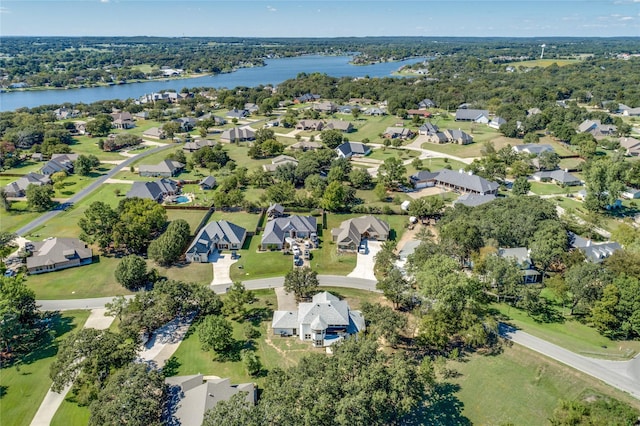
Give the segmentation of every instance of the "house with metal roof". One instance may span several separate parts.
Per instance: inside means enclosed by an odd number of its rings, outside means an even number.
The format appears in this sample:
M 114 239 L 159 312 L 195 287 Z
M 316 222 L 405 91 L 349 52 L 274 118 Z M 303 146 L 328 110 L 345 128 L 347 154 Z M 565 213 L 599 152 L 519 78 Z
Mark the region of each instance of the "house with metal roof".
M 499 187 L 498 183 L 487 180 L 470 172 L 464 172 L 463 170 L 455 171 L 445 169 L 435 172 L 421 171 L 411 176 L 410 180 L 416 189 L 436 186 L 444 189 L 462 193 L 470 193 L 482 195 L 496 194 Z
M 335 149 L 337 153 L 339 158 L 350 158 L 354 156 L 365 156 L 370 154 L 371 150 L 368 146 L 363 144 L 359 142 L 344 142 Z
M 176 195 L 181 191 L 178 185 L 174 180 L 164 178 L 156 181 L 148 182 L 137 181 L 133 183 L 131 189 L 126 193 L 126 198 L 138 198 L 151 199 L 158 202 L 162 202 L 167 197 Z
M 86 265 L 92 263 L 92 250 L 87 244 L 80 240 L 75 238 L 67 238 L 53 237 L 40 242 L 33 242 L 32 256 L 27 257 L 27 269 L 30 275 L 40 274 L 73 267 Z
M 138 169 L 139 176 L 144 177 L 172 177 L 177 175 L 181 172 L 185 165 L 177 161 L 171 160 L 164 160 L 159 163 L 155 165 L 140 165 Z
M 172 376 L 165 379 L 168 389 L 168 407 L 167 411 L 172 419 L 165 419 L 164 424 L 178 424 L 184 426 L 200 426 L 203 422 L 205 413 L 213 408 L 221 401 L 227 401 L 233 396 L 241 392 L 246 393 L 246 405 L 255 405 L 257 399 L 256 388 L 253 383 L 247 383 L 232 385 L 229 378 L 206 377 L 201 374 L 186 376 Z
M 362 312 L 351 310 L 347 302 L 326 291 L 315 295 L 310 303 L 299 303 L 297 312 L 291 311 L 274 311 L 272 325 L 274 335 L 289 336 L 298 336 L 301 341 L 311 341 L 314 347 L 326 347 L 365 330 L 365 321 Z
M 472 109 L 464 108 L 458 108 L 455 114 L 455 121 L 465 121 L 484 122 L 486 125 L 489 121 L 489 111 L 487 110 Z
M 304 216 L 292 215 L 294 216 L 281 217 L 268 221 L 263 233 L 261 241 L 261 250 L 282 250 L 285 246 L 286 238 L 309 238 L 311 234 L 317 232 L 317 225 L 316 218 L 312 216 Z
M 211 222 L 204 226 L 198 233 L 186 251 L 185 255 L 187 262 L 197 262 L 204 263 L 209 262 L 210 256 L 218 251 L 225 250 L 237 250 L 242 248 L 247 234 L 246 229 L 225 220 L 221 220 L 216 222 Z
M 339 251 L 356 251 L 363 240 L 373 240 L 384 241 L 389 238 L 390 228 L 388 223 L 370 215 L 349 219 L 342 222 L 339 228 L 335 228 L 331 230 L 332 238 L 336 244 Z

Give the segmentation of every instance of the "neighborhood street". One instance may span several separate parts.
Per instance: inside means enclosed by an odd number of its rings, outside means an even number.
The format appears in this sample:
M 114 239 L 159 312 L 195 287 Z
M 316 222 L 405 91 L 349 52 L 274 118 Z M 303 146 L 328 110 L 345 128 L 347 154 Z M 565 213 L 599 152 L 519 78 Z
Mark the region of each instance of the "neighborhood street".
M 598 379 L 620 390 L 627 392 L 635 398 L 640 399 L 640 355 L 629 361 L 610 361 L 584 357 L 522 331 L 518 330 L 505 324 L 500 324 L 499 329 L 501 336 L 523 346 L 569 366 L 573 368 Z
M 144 157 L 173 146 L 172 144 L 165 144 L 167 145 L 157 147 L 141 153 L 133 157 L 128 158 L 121 163 L 117 165 L 105 175 L 101 176 L 89 185 L 76 193 L 74 196 L 68 199 L 67 204 L 73 206 L 85 197 L 95 190 L 107 180 L 111 178 L 124 168 L 128 167 L 132 163 Z M 34 229 L 42 225 L 65 210 L 50 210 L 16 231 L 17 236 L 18 235 L 24 236 Z

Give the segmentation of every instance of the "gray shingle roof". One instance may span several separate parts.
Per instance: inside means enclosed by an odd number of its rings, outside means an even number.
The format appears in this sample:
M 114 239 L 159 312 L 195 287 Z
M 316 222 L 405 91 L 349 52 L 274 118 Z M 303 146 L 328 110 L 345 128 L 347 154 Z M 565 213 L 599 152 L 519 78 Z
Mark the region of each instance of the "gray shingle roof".
M 274 219 L 268 222 L 265 228 L 261 241 L 262 244 L 283 244 L 285 237 L 289 235 L 291 231 L 310 233 L 317 231 L 316 218 L 312 216 L 299 216 L 296 215 L 292 216 Z
M 139 173 L 168 173 L 172 175 L 178 170 L 184 168 L 184 164 L 176 161 L 170 160 L 164 160 L 159 163 L 155 165 L 139 165 Z
M 456 110 L 455 120 L 467 120 L 471 121 L 476 120 L 483 115 L 488 118 L 489 114 L 489 110 L 469 109 L 461 109 Z
M 349 157 L 353 155 L 365 155 L 370 152 L 370 148 L 367 146 L 359 142 L 345 142 L 337 147 L 336 150 L 340 153 L 342 153 L 344 157 Z
M 337 241 L 340 243 L 352 243 L 359 244 L 361 240 L 361 236 L 366 233 L 379 235 L 383 239 L 388 239 L 390 228 L 388 223 L 373 216 L 361 216 L 363 217 L 349 219 L 343 222 L 340 227 L 332 230 L 332 234 L 337 236 Z
M 459 171 L 454 171 L 445 169 L 435 172 L 422 171 L 410 176 L 411 181 L 418 182 L 428 180 L 434 180 L 439 184 L 444 184 L 461 188 L 467 192 L 488 193 L 495 192 L 499 187 L 498 183 L 487 180 L 479 176 Z
M 219 243 L 228 244 L 242 244 L 246 236 L 246 229 L 225 220 L 221 220 L 216 222 L 211 222 L 202 228 L 192 242 L 185 253 L 206 253 L 210 251 L 212 247 Z
M 452 204 L 461 204 L 470 207 L 475 207 L 492 201 L 496 199 L 496 196 L 493 194 L 484 195 L 474 194 L 463 194 Z
M 255 139 L 255 132 L 251 127 L 245 126 L 247 127 L 237 127 L 230 129 L 225 130 L 221 135 L 221 139 L 232 141 L 241 140 L 251 140 Z
M 555 152 L 552 146 L 548 144 L 522 144 L 520 145 L 516 145 L 511 148 L 515 152 L 520 153 L 524 152 L 525 153 L 539 155 L 543 152 L 547 151 L 551 152 Z
M 129 198 L 135 198 L 133 197 L 151 199 L 159 201 L 164 197 L 170 194 L 176 193 L 178 189 L 177 183 L 169 179 L 162 179 L 152 182 L 144 182 L 138 181 L 134 182 L 131 189 L 127 192 L 126 197 Z
M 33 268 L 46 265 L 53 265 L 66 262 L 73 258 L 86 259 L 92 257 L 92 250 L 81 240 L 74 238 L 61 238 L 52 238 L 39 242 L 34 242 L 32 251 L 33 255 L 27 258 L 27 268 Z
M 616 251 L 622 248 L 618 242 L 611 241 L 600 243 L 594 243 L 590 240 L 586 239 L 572 233 L 573 240 L 572 247 L 577 248 L 583 251 L 587 259 L 593 262 L 598 263 L 611 255 Z
M 563 170 L 554 170 L 552 171 L 542 171 L 534 173 L 533 176 L 542 179 L 551 179 L 559 183 L 564 184 L 570 184 L 581 183 L 580 179 L 569 173 Z

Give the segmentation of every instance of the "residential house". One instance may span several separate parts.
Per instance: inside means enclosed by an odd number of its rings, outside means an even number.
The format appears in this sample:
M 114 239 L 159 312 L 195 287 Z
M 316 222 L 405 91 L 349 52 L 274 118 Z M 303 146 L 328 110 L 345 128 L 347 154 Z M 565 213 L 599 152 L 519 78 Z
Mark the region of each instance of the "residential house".
M 311 234 L 317 232 L 317 227 L 316 218 L 312 216 L 302 216 L 295 215 L 291 216 L 276 218 L 268 222 L 263 233 L 261 241 L 261 250 L 282 250 L 287 244 L 286 238 L 309 238 Z
M 324 122 L 320 120 L 312 120 L 309 119 L 305 120 L 300 120 L 296 125 L 296 130 L 313 131 L 318 131 L 322 130 L 324 126 Z
M 599 263 L 614 253 L 622 248 L 620 244 L 616 242 L 610 241 L 599 243 L 593 243 L 590 239 L 586 239 L 575 234 L 571 233 L 570 235 L 571 245 L 572 248 L 581 250 L 585 254 L 586 260 L 596 263 Z
M 498 117 L 494 117 L 488 124 L 488 126 L 494 129 L 499 130 L 500 126 L 507 123 L 507 122 L 504 118 L 500 117 L 496 116 Z
M 427 136 L 427 141 L 431 143 L 442 144 L 446 143 L 450 140 L 449 139 L 445 133 L 441 132 L 438 131 Z
M 42 153 L 32 153 L 30 158 L 31 158 L 32 161 L 39 162 L 43 161 L 43 157 Z
M 376 107 L 370 107 L 372 108 L 368 108 L 364 111 L 364 115 L 371 116 L 382 116 L 386 115 L 386 111 L 384 109 Z
M 320 95 L 307 93 L 307 94 L 302 95 L 295 98 L 293 102 L 296 104 L 310 102 L 318 101 L 321 97 Z
M 356 251 L 363 240 L 371 240 L 384 241 L 389 238 L 390 227 L 388 223 L 373 216 L 361 216 L 363 217 L 349 219 L 342 222 L 339 228 L 335 228 L 331 230 L 332 238 L 337 246 L 338 250 Z
M 168 386 L 168 408 L 171 418 L 166 424 L 174 424 L 184 426 L 201 426 L 206 412 L 212 409 L 221 401 L 228 401 L 233 396 L 241 392 L 246 393 L 246 402 L 248 406 L 255 405 L 257 398 L 257 391 L 254 383 L 247 383 L 232 385 L 229 378 L 221 378 L 205 377 L 201 374 L 187 376 L 174 376 L 165 378 L 165 382 Z
M 352 123 L 348 121 L 338 120 L 329 120 L 324 127 L 325 129 L 334 130 L 339 130 L 345 133 L 349 133 L 349 132 L 353 131 L 353 127 Z
M 81 134 L 82 135 L 86 134 L 86 121 L 74 121 L 73 124 L 75 133 Z
M 139 111 L 141 112 L 134 113 L 133 116 L 137 119 L 147 120 L 149 117 L 149 112 L 147 111 Z
M 271 164 L 267 164 L 263 165 L 263 170 L 267 172 L 275 172 L 277 168 L 283 165 L 288 164 L 294 164 L 296 167 L 298 164 L 298 160 L 293 157 L 286 155 L 280 155 L 275 157 L 271 160 Z
M 193 130 L 197 125 L 198 121 L 195 118 L 191 117 L 181 117 L 174 120 L 172 121 L 179 123 L 180 125 L 180 130 L 183 132 L 189 132 Z
M 67 268 L 86 265 L 92 263 L 92 250 L 87 244 L 80 240 L 75 238 L 61 238 L 49 238 L 40 242 L 33 242 L 32 256 L 27 257 L 27 267 L 28 273 L 32 275 L 50 272 Z
M 418 108 L 421 109 L 425 109 L 432 108 L 436 107 L 436 104 L 430 99 L 426 98 L 424 99 L 418 103 Z
M 290 146 L 289 148 L 293 150 L 300 150 L 304 152 L 311 150 L 315 150 L 321 148 L 322 144 L 318 142 L 312 141 L 306 141 L 302 140 L 302 141 L 296 143 Z
M 496 194 L 498 190 L 499 186 L 496 182 L 489 181 L 479 176 L 464 172 L 463 170 L 455 171 L 445 169 L 435 172 L 421 171 L 411 176 L 410 180 L 416 189 L 436 186 L 444 189 L 462 193 L 470 193 L 482 195 Z
M 610 136 L 615 134 L 618 128 L 614 125 L 606 125 L 602 124 L 600 120 L 584 120 L 578 127 L 578 133 L 591 133 L 595 138 Z
M 425 122 L 418 130 L 419 135 L 432 135 L 438 132 L 439 131 L 438 126 L 435 125 L 429 122 Z
M 386 138 L 397 139 L 395 138 L 403 139 L 407 139 L 413 137 L 414 133 L 410 129 L 402 127 L 387 127 L 383 135 Z
M 159 180 L 150 182 L 134 181 L 131 188 L 126 194 L 126 198 L 138 198 L 151 199 L 157 202 L 162 202 L 165 198 L 179 194 L 180 188 L 176 182 L 170 179 L 163 178 Z
M 236 143 L 246 141 L 251 141 L 255 140 L 255 131 L 251 128 L 247 126 L 243 127 L 236 127 L 226 130 L 222 132 L 220 140 L 224 142 Z
M 10 183 L 4 187 L 4 191 L 7 197 L 21 197 L 25 196 L 27 187 L 32 184 L 37 186 L 41 186 L 52 183 L 51 182 L 49 175 L 45 175 L 31 172 L 19 178 L 15 181 Z
M 431 112 L 421 109 L 410 109 L 408 110 L 407 111 L 407 116 L 413 118 L 411 117 L 417 116 L 425 118 L 428 118 L 432 116 Z
M 183 146 L 183 150 L 184 150 L 188 152 L 194 152 L 204 147 L 214 147 L 217 143 L 214 141 L 209 140 L 205 139 L 197 139 L 191 142 L 186 142 Z
M 358 106 L 352 105 L 344 105 L 342 106 L 338 106 L 337 111 L 338 113 L 345 114 L 351 114 L 355 111 L 359 111 L 361 110 Z
M 313 110 L 318 111 L 324 113 L 333 113 L 337 111 L 338 106 L 332 102 L 328 101 L 324 101 L 322 102 L 315 103 L 312 107 Z
M 54 112 L 55 116 L 57 120 L 61 120 L 78 117 L 80 114 L 80 110 L 64 107 L 60 107 L 62 108 L 55 109 Z
M 68 174 L 73 173 L 74 167 L 74 163 L 77 159 L 79 155 L 77 154 L 52 154 L 51 159 L 40 169 L 41 173 L 47 175 L 51 175 L 57 172 L 64 172 Z
M 266 212 L 268 218 L 271 219 L 278 218 L 284 216 L 284 207 L 281 205 L 277 203 L 272 203 L 268 208 Z
M 622 115 L 625 116 L 631 116 L 635 117 L 640 116 L 640 107 L 635 107 L 637 108 L 629 108 L 622 111 Z
M 359 142 L 344 142 L 335 149 L 337 153 L 339 158 L 350 158 L 353 156 L 365 156 L 370 154 L 371 150 L 368 146 L 363 144 Z
M 447 141 L 453 143 L 464 145 L 468 144 L 473 143 L 473 137 L 465 132 L 459 129 L 445 129 L 443 133 L 447 137 Z
M 495 194 L 482 195 L 469 193 L 466 193 L 459 196 L 458 199 L 453 202 L 453 205 L 458 205 L 456 204 L 464 205 L 468 207 L 475 207 L 491 202 L 497 198 Z
M 514 259 L 521 271 L 524 284 L 538 283 L 542 277 L 540 273 L 535 269 L 530 257 L 530 250 L 525 247 L 518 247 L 516 248 L 500 248 L 498 251 L 498 256 L 507 259 Z
M 209 119 L 213 120 L 214 124 L 217 125 L 223 125 L 227 123 L 226 119 L 222 117 L 214 115 L 211 113 L 207 113 L 205 114 L 204 114 L 197 119 L 200 121 L 209 120 Z
M 110 114 L 113 119 L 112 124 L 114 128 L 119 129 L 130 129 L 135 127 L 135 123 L 132 115 L 128 112 L 118 112 Z
M 142 137 L 145 138 L 149 138 L 161 140 L 165 139 L 167 136 L 166 132 L 160 128 L 156 127 L 151 127 L 143 132 Z
M 274 335 L 289 336 L 298 336 L 301 341 L 311 341 L 314 347 L 326 347 L 365 330 L 365 321 L 361 312 L 352 310 L 346 302 L 328 292 L 323 292 L 315 295 L 310 303 L 299 303 L 297 312 L 287 311 L 274 311 L 272 325 Z
M 231 119 L 241 119 L 245 118 L 249 115 L 249 111 L 245 110 L 246 109 L 241 110 L 237 109 L 233 109 L 228 112 L 227 111 L 226 117 L 230 118 Z
M 621 192 L 621 196 L 627 199 L 633 200 L 636 199 L 640 199 L 640 189 L 633 188 L 629 187 L 627 187 Z
M 259 110 L 259 106 L 254 103 L 245 103 L 244 108 L 249 114 L 257 113 Z
M 159 163 L 155 165 L 140 165 L 138 168 L 138 172 L 141 177 L 172 177 L 178 175 L 183 169 L 185 165 L 179 162 L 171 160 L 164 160 Z
M 455 118 L 456 121 L 471 121 L 485 124 L 489 124 L 489 114 L 488 110 L 471 109 L 461 108 L 456 111 Z
M 620 137 L 619 139 L 620 147 L 625 151 L 625 155 L 630 156 L 640 156 L 640 140 L 632 137 Z
M 209 262 L 210 256 L 218 251 L 225 250 L 237 250 L 242 248 L 247 234 L 246 229 L 225 220 L 221 220 L 216 222 L 210 222 L 200 230 L 186 251 L 185 255 L 187 262 L 197 262 L 204 263 Z
M 523 144 L 519 145 L 516 145 L 511 148 L 516 153 L 520 154 L 521 153 L 525 153 L 531 155 L 539 156 L 543 152 L 555 152 L 552 146 L 547 144 Z
M 573 175 L 563 170 L 554 170 L 552 171 L 541 171 L 537 172 L 532 175 L 533 179 L 539 182 L 546 182 L 551 181 L 559 185 L 563 186 L 573 186 L 582 184 L 581 180 Z
M 211 176 L 208 176 L 204 178 L 199 182 L 199 187 L 203 190 L 209 190 L 213 189 L 217 185 L 217 181 L 215 177 Z

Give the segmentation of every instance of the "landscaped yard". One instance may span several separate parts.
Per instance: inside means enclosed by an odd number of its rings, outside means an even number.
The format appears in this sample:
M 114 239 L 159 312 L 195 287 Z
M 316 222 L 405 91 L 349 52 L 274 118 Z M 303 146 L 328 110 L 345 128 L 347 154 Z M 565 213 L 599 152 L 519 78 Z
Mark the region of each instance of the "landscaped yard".
M 383 161 L 388 158 L 395 157 L 399 158 L 403 161 L 410 160 L 421 155 L 418 151 L 398 149 L 389 147 L 390 148 L 381 148 L 373 150 L 371 154 L 364 158 L 367 159 L 373 159 Z M 359 161 L 356 158 L 355 161 Z
M 494 356 L 473 355 L 462 362 L 454 362 L 449 365 L 461 374 L 451 381 L 461 387 L 455 394 L 463 404 L 463 414 L 474 424 L 496 425 L 501 424 L 528 425 L 539 425 L 548 424 L 548 420 L 560 399 L 583 399 L 596 395 L 608 395 L 626 402 L 635 407 L 640 409 L 640 401 L 599 381 L 534 352 L 516 345 L 505 347 L 502 354 Z
M 504 137 L 490 128 L 486 128 L 492 132 L 490 133 L 480 133 L 480 129 L 474 130 L 474 143 L 463 145 L 451 143 L 441 144 L 426 142 L 421 147 L 425 149 L 452 155 L 463 158 L 473 158 L 482 156 L 482 150 L 484 146 L 483 142 L 490 140 L 493 144 L 495 149 L 498 150 L 508 145 L 514 146 L 522 142 L 521 140 Z M 486 136 L 483 138 L 479 136 Z
M 537 195 L 549 195 L 553 194 L 564 195 L 568 193 L 575 193 L 583 189 L 583 186 L 573 186 L 563 187 L 554 183 L 545 183 L 533 181 L 530 181 L 531 187 L 531 191 Z
M 54 359 L 57 352 L 57 346 L 67 333 L 82 326 L 86 321 L 89 315 L 89 311 L 66 311 L 61 316 L 61 320 L 54 329 L 55 340 L 53 344 L 38 351 L 29 357 L 21 365 L 0 369 L 0 387 L 2 391 L 0 410 L 0 423 L 4 426 L 14 426 L 29 425 L 40 405 L 51 384 L 49 377 L 49 368 Z
M 208 263 L 200 263 L 196 262 L 192 263 L 187 263 L 174 265 L 168 268 L 162 267 L 156 264 L 152 260 L 147 260 L 148 269 L 154 268 L 157 269 L 160 275 L 172 280 L 187 282 L 191 282 L 209 285 L 213 278 L 213 271 L 212 264 Z
M 11 211 L 7 212 L 3 210 L 0 213 L 0 223 L 2 231 L 14 232 L 37 218 L 42 213 L 34 212 L 27 210 L 27 201 L 13 201 L 11 204 Z
M 198 226 L 204 217 L 207 212 L 206 210 L 181 210 L 167 209 L 166 211 L 169 222 L 178 219 L 182 219 L 186 221 L 189 225 L 190 229 L 192 235 L 195 235 L 196 230 Z
M 255 232 L 260 218 L 260 214 L 256 213 L 249 213 L 242 211 L 228 211 L 216 210 L 211 216 L 209 222 L 224 220 L 228 221 L 244 228 L 249 232 Z
M 282 251 L 272 251 L 258 252 L 262 235 L 257 235 L 247 238 L 245 245 L 249 249 L 240 251 L 241 258 L 230 267 L 230 277 L 233 281 L 240 280 L 240 281 L 279 276 L 284 276 L 292 267 L 293 257 L 290 255 L 284 255 Z
M 505 304 L 494 304 L 493 306 L 505 317 L 504 321 L 526 332 L 577 353 L 587 356 L 620 360 L 633 357 L 640 352 L 640 341 L 615 341 L 601 335 L 593 328 L 569 318 L 562 322 L 543 323 L 537 322 L 523 311 Z

